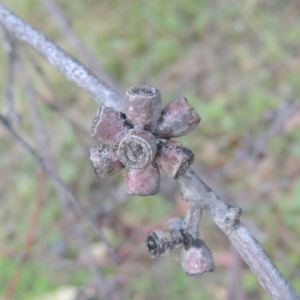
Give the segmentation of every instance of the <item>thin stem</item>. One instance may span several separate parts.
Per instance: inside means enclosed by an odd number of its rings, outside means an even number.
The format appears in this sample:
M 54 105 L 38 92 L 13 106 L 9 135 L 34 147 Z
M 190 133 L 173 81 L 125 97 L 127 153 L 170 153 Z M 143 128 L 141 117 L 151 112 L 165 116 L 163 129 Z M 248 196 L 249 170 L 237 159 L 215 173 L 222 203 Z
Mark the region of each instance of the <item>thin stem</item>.
M 94 71 L 97 76 L 107 83 L 117 91 L 119 91 L 117 85 L 111 77 L 104 69 L 100 64 L 97 59 L 85 45 L 73 29 L 67 19 L 63 11 L 56 2 L 55 0 L 40 0 L 44 5 L 52 16 L 55 21 L 56 25 L 59 27 L 73 47 L 82 58 L 84 58 L 87 63 L 89 68 Z
M 254 147 L 254 148 L 250 154 L 250 159 L 249 166 L 253 169 L 258 161 L 261 154 L 264 153 L 266 147 L 269 140 L 281 130 L 285 122 L 300 108 L 300 99 L 299 99 L 293 103 L 286 102 L 282 102 L 279 108 L 278 109 L 277 114 L 268 130 L 255 142 Z
M 9 117 L 11 122 L 14 123 L 18 123 L 20 118 L 16 110 L 15 105 L 15 97 L 14 99 L 15 89 L 14 85 L 15 77 L 15 73 L 17 58 L 18 58 L 17 51 L 17 41 L 4 27 L 4 49 L 7 54 L 7 62 L 6 81 L 4 99 L 4 110 Z
M 188 202 L 188 206 L 185 218 L 184 217 L 183 227 L 183 231 L 190 234 L 195 240 L 197 240 L 199 236 L 199 223 L 201 218 L 202 212 L 202 211 L 201 207 L 200 207 L 193 202 Z
M 43 71 L 41 66 L 34 59 L 31 55 L 27 55 L 30 53 L 25 53 L 26 60 L 30 61 L 30 66 L 32 69 L 41 80 L 45 86 L 53 96 L 51 98 L 56 100 L 49 100 L 49 98 L 42 93 L 39 93 L 38 96 L 41 101 L 53 111 L 56 113 L 67 122 L 69 123 L 73 130 L 74 135 L 77 137 L 79 145 L 83 148 L 86 153 L 90 148 L 80 135 L 83 134 L 86 136 L 86 128 L 74 121 L 72 115 L 60 104 L 62 100 L 60 95 L 50 82 L 48 76 Z
M 45 163 L 51 171 L 55 174 L 57 174 L 57 170 L 53 159 L 49 149 L 46 132 L 44 128 L 40 117 L 38 111 L 34 95 L 33 87 L 29 84 L 28 76 L 24 69 L 24 65 L 22 69 L 21 75 L 24 82 L 24 89 L 27 93 L 27 96 L 29 104 L 29 110 L 33 123 L 34 129 L 39 146 L 40 152 L 43 156 Z M 64 214 L 68 217 L 68 221 L 78 234 L 82 249 L 87 249 L 88 245 L 82 227 L 83 219 L 78 217 L 73 209 L 69 209 L 68 204 L 68 200 L 65 195 L 60 185 L 54 179 L 54 186 L 59 197 Z M 87 262 L 92 274 L 94 274 L 95 280 L 99 291 L 104 288 L 103 280 L 103 276 L 97 268 L 93 258 L 89 257 Z
M 12 34 L 29 45 L 48 60 L 53 65 L 68 79 L 73 82 L 78 86 L 86 91 L 101 105 L 106 105 L 118 110 L 122 109 L 122 99 L 118 93 L 103 81 L 99 79 L 89 70 L 85 67 L 77 60 L 36 30 L 0 4 L 0 23 Z
M 121 261 L 120 257 L 117 254 L 106 238 L 102 231 L 96 224 L 96 222 L 85 207 L 76 199 L 58 175 L 58 174 L 54 173 L 45 162 L 42 156 L 25 141 L 21 136 L 16 133 L 10 125 L 8 120 L 0 114 L 0 121 L 9 132 L 22 147 L 35 158 L 43 170 L 45 170 L 57 184 L 59 184 L 61 189 L 65 196 L 69 199 L 70 203 L 74 206 L 93 230 L 101 241 L 103 241 L 107 247 L 111 255 L 116 263 L 120 263 Z

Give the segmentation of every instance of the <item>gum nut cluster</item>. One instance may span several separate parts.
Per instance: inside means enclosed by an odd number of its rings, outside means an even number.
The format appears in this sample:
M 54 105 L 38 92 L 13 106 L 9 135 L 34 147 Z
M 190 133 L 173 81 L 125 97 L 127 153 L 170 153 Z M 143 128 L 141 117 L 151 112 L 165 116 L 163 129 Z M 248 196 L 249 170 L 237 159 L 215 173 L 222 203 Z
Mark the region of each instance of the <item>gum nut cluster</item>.
M 100 107 L 94 120 L 91 130 L 91 136 L 100 141 L 100 145 L 95 146 L 90 149 L 90 159 L 97 175 L 101 178 L 110 176 L 125 168 L 125 187 L 128 194 L 135 195 L 153 195 L 159 192 L 160 184 L 160 174 L 159 169 L 165 172 L 172 177 L 176 178 L 184 173 L 193 161 L 194 154 L 180 143 L 170 138 L 182 136 L 192 131 L 200 123 L 200 118 L 184 97 L 177 98 L 162 108 L 161 94 L 155 87 L 144 85 L 131 87 L 127 90 L 124 101 L 124 113 L 104 106 Z

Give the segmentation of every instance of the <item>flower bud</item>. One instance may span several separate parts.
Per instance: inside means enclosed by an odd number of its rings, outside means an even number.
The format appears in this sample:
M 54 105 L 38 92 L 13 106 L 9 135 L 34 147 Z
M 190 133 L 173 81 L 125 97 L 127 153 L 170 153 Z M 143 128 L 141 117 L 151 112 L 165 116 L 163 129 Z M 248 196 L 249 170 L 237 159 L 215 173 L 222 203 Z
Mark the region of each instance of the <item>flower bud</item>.
M 214 263 L 212 255 L 210 250 L 202 240 L 198 239 L 194 240 L 190 246 L 182 249 L 181 262 L 182 267 L 186 274 L 190 276 L 198 275 L 202 274 L 206 272 L 210 272 L 214 270 Z
M 176 230 L 158 229 L 159 230 L 151 231 L 149 232 L 145 240 L 145 245 L 148 250 L 149 253 L 152 258 L 158 258 L 160 257 L 169 255 L 173 250 L 181 245 L 182 245 L 184 239 L 182 234 L 181 232 Z
M 132 127 L 124 114 L 113 109 L 108 107 L 102 106 L 98 110 L 96 117 L 94 119 L 93 124 L 91 130 L 91 136 L 100 141 L 104 144 L 115 145 L 119 144 L 119 143 L 124 137 L 128 131 Z
M 131 168 L 140 169 L 150 164 L 154 160 L 156 153 L 157 149 L 156 140 L 154 136 L 150 133 L 145 131 L 141 131 L 133 129 L 128 132 L 128 133 L 120 143 L 118 152 L 120 161 L 127 167 L 125 168 Z
M 127 193 L 133 195 L 153 195 L 158 193 L 160 188 L 160 174 L 158 169 L 155 165 L 151 164 L 141 169 L 126 169 L 125 174 L 125 188 Z
M 117 151 L 117 146 L 102 145 L 98 145 L 93 147 L 90 149 L 90 154 L 89 158 L 92 163 L 93 166 L 96 174 L 101 178 L 107 177 L 112 175 L 118 172 L 123 168 L 124 168 L 123 164 L 118 160 Z
M 134 86 L 127 90 L 125 97 L 124 106 L 124 111 L 128 119 L 134 124 L 135 128 L 148 131 L 150 132 L 154 132 L 156 128 L 158 119 L 160 118 L 162 107 L 161 95 L 159 91 L 154 87 L 146 85 L 139 86 Z
M 170 137 L 178 137 L 187 134 L 193 130 L 199 123 L 201 119 L 200 117 L 188 103 L 186 98 L 182 97 L 179 97 L 168 104 L 163 108 L 160 119 L 158 121 L 157 127 L 154 135 L 165 138 Z
M 170 177 L 177 178 L 181 175 L 183 175 L 192 163 L 194 158 L 194 155 L 192 151 L 185 147 L 180 143 L 176 141 L 172 140 L 159 140 L 158 146 L 158 152 L 155 161 L 160 169 L 167 173 Z

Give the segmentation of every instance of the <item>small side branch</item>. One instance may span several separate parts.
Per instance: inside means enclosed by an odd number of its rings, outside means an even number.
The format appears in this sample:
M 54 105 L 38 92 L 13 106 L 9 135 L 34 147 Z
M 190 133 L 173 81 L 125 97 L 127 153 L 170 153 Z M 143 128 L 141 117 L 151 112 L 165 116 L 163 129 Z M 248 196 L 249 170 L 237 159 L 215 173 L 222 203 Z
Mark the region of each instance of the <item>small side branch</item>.
M 15 90 L 14 86 L 15 76 L 16 64 L 18 55 L 17 54 L 17 42 L 15 38 L 4 28 L 4 49 L 7 54 L 6 81 L 4 99 L 4 110 L 6 114 L 9 118 L 12 124 L 18 123 L 20 118 L 17 112 L 14 98 Z
M 97 224 L 93 217 L 91 216 L 89 212 L 73 195 L 58 175 L 58 174 L 53 172 L 53 171 L 45 162 L 44 158 L 33 148 L 20 136 L 18 135 L 10 125 L 8 120 L 0 114 L 0 122 L 8 131 L 17 142 L 37 161 L 40 166 L 55 182 L 55 183 L 59 185 L 61 190 L 68 199 L 71 204 L 75 207 L 79 214 L 83 216 L 85 220 L 93 230 L 98 237 L 106 246 L 110 254 L 116 263 L 121 263 L 121 259 L 116 252 L 109 242 L 100 228 L 98 228 Z
M 199 223 L 201 218 L 202 212 L 201 206 L 200 208 L 199 205 L 195 205 L 195 203 L 189 202 L 188 205 L 187 212 L 183 222 L 182 230 L 186 233 L 190 234 L 195 240 L 198 239 L 199 233 Z

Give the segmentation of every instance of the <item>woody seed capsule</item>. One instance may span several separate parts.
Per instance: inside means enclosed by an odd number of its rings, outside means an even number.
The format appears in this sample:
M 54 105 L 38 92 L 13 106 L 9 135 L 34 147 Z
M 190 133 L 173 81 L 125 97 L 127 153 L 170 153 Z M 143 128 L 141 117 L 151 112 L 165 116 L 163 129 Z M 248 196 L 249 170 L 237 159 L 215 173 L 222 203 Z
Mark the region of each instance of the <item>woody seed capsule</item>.
M 155 133 L 158 137 L 178 137 L 186 134 L 192 131 L 199 123 L 201 119 L 200 117 L 188 103 L 186 98 L 182 97 L 179 97 L 168 104 L 163 108 L 160 119 L 159 119 Z
M 154 160 L 156 153 L 157 149 L 156 140 L 154 136 L 149 132 L 137 130 L 133 129 L 134 130 L 130 130 L 120 143 L 118 152 L 120 161 L 127 167 L 125 168 L 131 168 L 140 169 L 150 164 Z
M 134 86 L 127 90 L 125 97 L 124 104 L 124 111 L 128 119 L 133 123 L 135 128 L 148 131 L 150 132 L 154 132 L 156 128 L 158 119 L 160 118 L 162 107 L 161 95 L 159 91 L 154 87 L 146 85 L 139 86 Z
M 148 250 L 149 253 L 152 258 L 158 258 L 164 256 L 166 256 L 173 252 L 176 248 L 182 245 L 184 239 L 182 234 L 181 231 L 175 230 L 162 229 L 158 229 L 154 231 L 150 231 L 147 235 L 145 241 L 145 245 Z
M 159 151 L 158 152 L 155 160 L 159 168 L 165 172 L 170 176 L 174 178 L 178 178 L 179 176 L 183 175 L 192 163 L 194 158 L 194 155 L 192 151 L 185 147 L 180 143 L 176 141 L 172 140 L 159 140 L 158 147 Z
M 153 195 L 158 193 L 160 188 L 160 174 L 158 169 L 155 165 L 151 164 L 141 169 L 126 169 L 125 174 L 125 188 L 127 193 L 133 195 Z
M 214 263 L 212 255 L 210 250 L 202 240 L 198 239 L 193 241 L 193 243 L 188 247 L 182 249 L 181 262 L 182 267 L 186 274 L 190 276 L 198 275 L 202 274 L 206 272 L 210 272 L 214 270 Z
M 121 140 L 132 127 L 127 119 L 125 115 L 120 112 L 108 107 L 102 106 L 98 110 L 96 117 L 94 119 L 93 124 L 91 130 L 91 136 L 100 141 L 104 144 L 115 145 L 119 144 Z
M 119 171 L 124 167 L 117 157 L 117 146 L 102 145 L 98 145 L 93 147 L 90 149 L 90 156 L 89 158 L 92 163 L 93 166 L 96 174 L 101 178 L 102 178 L 113 175 Z

